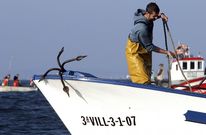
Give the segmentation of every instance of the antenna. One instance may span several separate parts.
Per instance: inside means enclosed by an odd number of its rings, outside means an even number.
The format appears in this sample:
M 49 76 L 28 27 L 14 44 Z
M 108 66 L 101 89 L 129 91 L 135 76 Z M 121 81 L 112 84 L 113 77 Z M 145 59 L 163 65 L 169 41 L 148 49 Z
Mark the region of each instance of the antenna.
M 11 56 L 10 59 L 8 67 L 8 72 L 11 72 L 13 60 L 13 56 Z

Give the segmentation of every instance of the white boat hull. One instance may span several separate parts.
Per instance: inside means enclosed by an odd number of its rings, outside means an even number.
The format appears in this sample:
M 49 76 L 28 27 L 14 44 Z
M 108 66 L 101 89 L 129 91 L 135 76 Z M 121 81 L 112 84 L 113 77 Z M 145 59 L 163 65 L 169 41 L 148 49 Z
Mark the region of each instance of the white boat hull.
M 203 135 L 206 131 L 205 115 L 206 111 L 206 96 L 198 94 L 152 86 L 137 85 L 130 83 L 124 83 L 112 81 L 107 81 L 92 79 L 65 79 L 66 84 L 69 88 L 69 96 L 63 91 L 63 87 L 60 79 L 50 79 L 48 78 L 40 82 L 38 80 L 39 77 L 33 77 L 35 78 L 34 82 L 49 102 L 72 135 L 82 135 L 80 134 L 89 135 L 123 135 L 127 134 L 132 135 L 173 135 L 177 134 L 198 135 Z M 195 118 L 196 116 L 201 117 L 200 120 Z
M 6 86 L 0 86 L 0 92 L 24 92 L 37 91 L 37 88 L 31 87 L 20 87 Z

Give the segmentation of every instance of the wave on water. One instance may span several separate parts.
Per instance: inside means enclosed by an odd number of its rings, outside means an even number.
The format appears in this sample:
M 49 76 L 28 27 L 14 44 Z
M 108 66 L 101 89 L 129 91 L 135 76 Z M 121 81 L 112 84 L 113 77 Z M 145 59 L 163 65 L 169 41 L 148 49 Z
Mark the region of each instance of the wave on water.
M 0 134 L 11 135 L 44 135 L 70 135 L 70 134 L 60 119 L 54 111 L 40 91 L 33 91 L 31 92 L 14 92 L 0 93 Z

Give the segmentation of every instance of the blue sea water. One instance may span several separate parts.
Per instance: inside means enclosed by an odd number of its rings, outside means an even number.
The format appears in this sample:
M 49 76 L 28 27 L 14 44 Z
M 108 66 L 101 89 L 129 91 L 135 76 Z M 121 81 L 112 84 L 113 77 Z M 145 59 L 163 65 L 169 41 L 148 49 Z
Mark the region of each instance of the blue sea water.
M 0 135 L 70 135 L 69 131 L 66 128 L 51 106 L 49 104 L 45 98 L 40 91 L 34 91 L 30 92 L 0 92 Z

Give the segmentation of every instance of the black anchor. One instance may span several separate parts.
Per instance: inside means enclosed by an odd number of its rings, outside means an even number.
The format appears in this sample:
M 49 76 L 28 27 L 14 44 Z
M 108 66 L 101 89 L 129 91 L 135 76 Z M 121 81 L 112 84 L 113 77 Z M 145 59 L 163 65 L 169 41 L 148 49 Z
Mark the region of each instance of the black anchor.
M 39 81 L 39 82 L 45 79 L 49 72 L 54 71 L 58 71 L 59 77 L 60 75 L 61 82 L 63 86 L 63 90 L 68 94 L 69 97 L 69 87 L 65 85 L 63 77 L 64 72 L 66 72 L 65 68 L 64 67 L 66 64 L 74 61 L 79 61 L 88 56 L 84 55 L 85 56 L 78 56 L 75 58 L 70 59 L 65 61 L 61 64 L 60 59 L 60 57 L 64 50 L 64 48 L 63 46 L 59 53 L 57 57 L 57 62 L 59 66 L 59 68 L 51 68 L 49 69 L 44 73 Z

